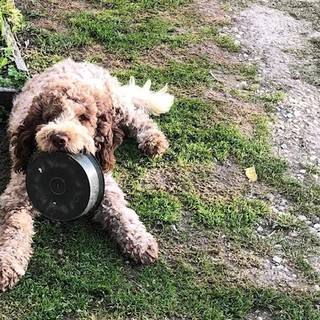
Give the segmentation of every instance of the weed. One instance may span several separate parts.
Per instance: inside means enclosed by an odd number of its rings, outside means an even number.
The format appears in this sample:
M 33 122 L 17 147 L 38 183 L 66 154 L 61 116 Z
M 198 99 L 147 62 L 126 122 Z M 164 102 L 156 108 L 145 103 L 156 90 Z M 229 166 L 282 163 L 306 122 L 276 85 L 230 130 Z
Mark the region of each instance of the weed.
M 298 227 L 299 223 L 298 224 L 298 220 L 295 215 L 289 214 L 278 214 L 275 220 L 274 226 L 277 227 L 289 229 L 291 228 Z

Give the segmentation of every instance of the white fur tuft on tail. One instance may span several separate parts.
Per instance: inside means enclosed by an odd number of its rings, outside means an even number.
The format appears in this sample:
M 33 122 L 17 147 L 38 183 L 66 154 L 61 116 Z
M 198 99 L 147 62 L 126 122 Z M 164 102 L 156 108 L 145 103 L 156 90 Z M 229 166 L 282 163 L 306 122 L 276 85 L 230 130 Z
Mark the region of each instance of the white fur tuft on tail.
M 143 87 L 136 86 L 134 77 L 130 77 L 129 84 L 122 87 L 125 92 L 125 94 L 130 96 L 135 106 L 139 108 L 143 108 L 147 113 L 154 115 L 159 115 L 168 112 L 173 104 L 174 100 L 173 95 L 167 93 L 168 87 L 166 84 L 163 88 L 156 92 L 150 90 L 151 86 L 151 80 L 149 80 L 145 83 Z

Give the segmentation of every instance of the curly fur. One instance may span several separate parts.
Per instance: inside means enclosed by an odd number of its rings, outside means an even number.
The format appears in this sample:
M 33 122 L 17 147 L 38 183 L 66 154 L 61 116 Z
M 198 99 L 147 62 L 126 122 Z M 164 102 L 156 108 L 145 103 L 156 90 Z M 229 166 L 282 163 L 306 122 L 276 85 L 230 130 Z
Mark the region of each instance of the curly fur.
M 29 201 L 25 185 L 25 174 L 30 158 L 35 151 L 59 151 L 77 154 L 89 152 L 95 154 L 104 172 L 105 182 L 105 191 L 103 203 L 94 215 L 94 220 L 100 223 L 118 245 L 125 255 L 138 262 L 145 264 L 155 262 L 158 257 L 158 246 L 154 237 L 148 232 L 135 211 L 127 207 L 124 195 L 111 174 L 115 164 L 114 150 L 122 143 L 124 129 L 137 139 L 139 147 L 149 156 L 160 156 L 168 147 L 168 143 L 164 135 L 149 116 L 149 114 L 157 115 L 168 111 L 173 103 L 173 96 L 167 93 L 167 86 L 157 92 L 150 91 L 150 81 L 143 87 L 137 86 L 131 77 L 129 85 L 123 86 L 103 68 L 87 63 L 78 63 L 68 58 L 29 80 L 15 100 L 10 117 L 8 130 L 11 141 L 10 151 L 12 163 L 11 179 L 5 191 L 0 197 L 0 290 L 4 291 L 12 287 L 25 273 L 32 253 L 33 221 L 38 214 Z

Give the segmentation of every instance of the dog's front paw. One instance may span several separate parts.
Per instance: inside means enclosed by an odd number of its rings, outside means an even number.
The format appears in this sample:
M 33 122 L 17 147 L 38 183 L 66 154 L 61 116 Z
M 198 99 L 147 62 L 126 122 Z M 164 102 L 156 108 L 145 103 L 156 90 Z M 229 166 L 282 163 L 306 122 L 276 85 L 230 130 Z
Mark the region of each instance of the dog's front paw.
M 169 144 L 166 138 L 162 132 L 159 131 L 152 134 L 153 135 L 149 135 L 144 139 L 143 139 L 139 145 L 139 148 L 143 150 L 144 153 L 148 156 L 152 157 L 156 157 L 161 155 L 166 151 L 169 146 Z
M 5 291 L 13 287 L 25 273 L 25 270 L 23 266 L 12 256 L 7 253 L 0 250 L 0 291 L 4 292 Z
M 149 233 L 144 233 L 143 238 L 137 239 L 131 239 L 127 243 L 125 249 L 127 255 L 135 261 L 139 263 L 146 264 L 150 264 L 156 262 L 158 259 L 158 246 L 157 242 L 153 236 Z

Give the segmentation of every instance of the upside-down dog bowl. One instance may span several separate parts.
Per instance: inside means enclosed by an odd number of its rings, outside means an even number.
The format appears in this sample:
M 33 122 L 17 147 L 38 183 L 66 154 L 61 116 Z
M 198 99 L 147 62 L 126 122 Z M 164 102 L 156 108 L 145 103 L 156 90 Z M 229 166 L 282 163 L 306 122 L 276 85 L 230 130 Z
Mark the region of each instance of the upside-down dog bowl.
M 64 221 L 72 220 L 84 215 L 90 211 L 97 209 L 101 203 L 104 192 L 104 179 L 102 170 L 99 164 L 93 155 L 89 154 L 81 154 L 73 155 L 61 152 L 43 153 L 38 154 L 32 159 L 28 165 L 26 176 L 26 186 L 29 197 L 34 207 L 42 214 L 48 218 L 53 220 Z

